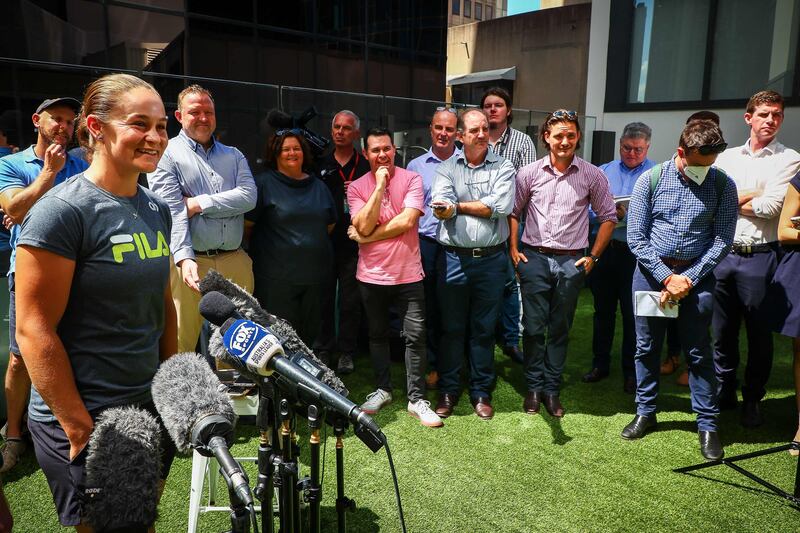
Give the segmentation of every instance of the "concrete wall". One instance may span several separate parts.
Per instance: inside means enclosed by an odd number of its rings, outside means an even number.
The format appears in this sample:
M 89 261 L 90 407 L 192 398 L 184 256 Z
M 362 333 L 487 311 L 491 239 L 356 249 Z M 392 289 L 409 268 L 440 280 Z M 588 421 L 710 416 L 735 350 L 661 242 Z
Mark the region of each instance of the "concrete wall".
M 547 110 L 562 108 L 574 109 L 581 113 L 585 111 L 591 3 L 539 11 L 449 28 L 447 76 L 517 66 L 517 78 L 514 85 L 514 106 L 520 108 Z

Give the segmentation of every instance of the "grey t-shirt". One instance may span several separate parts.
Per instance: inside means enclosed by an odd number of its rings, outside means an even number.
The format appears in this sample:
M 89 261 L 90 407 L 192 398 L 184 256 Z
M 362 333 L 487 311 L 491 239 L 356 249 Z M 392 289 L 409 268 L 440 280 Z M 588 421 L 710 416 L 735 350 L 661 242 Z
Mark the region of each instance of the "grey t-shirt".
M 70 361 L 79 393 L 88 410 L 150 400 L 150 382 L 159 365 L 159 341 L 164 327 L 164 291 L 169 282 L 170 254 L 168 245 L 171 227 L 170 209 L 161 198 L 141 187 L 134 198 L 117 197 L 96 186 L 81 173 L 49 191 L 32 208 L 23 222 L 18 245 L 41 248 L 75 261 L 75 268 L 67 305 L 57 330 Z M 56 420 L 34 387 L 29 406 L 30 419 L 44 422 Z

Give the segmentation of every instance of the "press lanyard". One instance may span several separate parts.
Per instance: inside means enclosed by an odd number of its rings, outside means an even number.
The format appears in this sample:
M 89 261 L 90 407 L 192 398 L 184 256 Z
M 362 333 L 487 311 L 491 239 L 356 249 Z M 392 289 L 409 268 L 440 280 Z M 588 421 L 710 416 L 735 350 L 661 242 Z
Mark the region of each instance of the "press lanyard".
M 355 151 L 355 161 L 347 179 L 342 171 L 342 167 L 339 167 L 338 171 L 343 182 L 352 182 L 353 177 L 359 162 L 359 155 L 357 151 Z M 343 209 L 345 214 L 349 214 L 349 207 L 346 194 L 345 193 L 343 204 Z

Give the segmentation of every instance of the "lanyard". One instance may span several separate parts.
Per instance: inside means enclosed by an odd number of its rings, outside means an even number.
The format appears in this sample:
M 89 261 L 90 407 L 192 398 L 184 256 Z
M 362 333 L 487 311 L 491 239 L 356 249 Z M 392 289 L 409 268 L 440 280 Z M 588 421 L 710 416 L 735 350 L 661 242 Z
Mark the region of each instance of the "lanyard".
M 343 166 L 338 169 L 339 173 L 343 182 L 352 181 L 354 173 L 358 165 L 359 161 L 359 155 L 357 151 L 355 151 L 355 161 L 347 179 L 342 171 Z

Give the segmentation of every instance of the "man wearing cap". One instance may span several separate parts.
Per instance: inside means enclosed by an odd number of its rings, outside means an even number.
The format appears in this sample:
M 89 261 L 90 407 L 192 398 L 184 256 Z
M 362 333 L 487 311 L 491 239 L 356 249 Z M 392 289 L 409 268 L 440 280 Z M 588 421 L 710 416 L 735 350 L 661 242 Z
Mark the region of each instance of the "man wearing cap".
M 208 90 L 198 85 L 190 85 L 179 94 L 175 116 L 182 126 L 180 133 L 171 140 L 155 171 L 147 175 L 150 188 L 165 199 L 170 207 L 173 222 L 170 246 L 175 265 L 171 272 L 171 288 L 178 319 L 178 352 L 195 351 L 203 321 L 198 309 L 200 297 L 198 281 L 212 268 L 251 293 L 254 283 L 251 259 L 241 247 L 244 224 L 244 214 L 255 207 L 257 192 L 252 173 L 244 156 L 238 149 L 224 145 L 215 139 L 216 119 L 213 97 Z
M 19 235 L 19 226 L 34 203 L 55 185 L 76 174 L 83 172 L 88 166 L 84 161 L 73 158 L 67 154 L 66 147 L 74 133 L 76 116 L 80 108 L 78 100 L 66 97 L 47 99 L 39 105 L 32 117 L 32 122 L 38 133 L 36 144 L 24 150 L 0 159 L 0 206 L 14 223 L 11 233 L 12 252 L 8 276 L 10 296 L 9 305 L 9 327 L 10 355 L 5 380 L 5 391 L 7 406 L 6 442 L 2 451 L 3 465 L 0 472 L 5 472 L 14 466 L 25 447 L 22 437 L 22 421 L 31 384 L 30 379 L 15 338 L 15 327 L 16 323 L 14 278 L 16 243 Z

